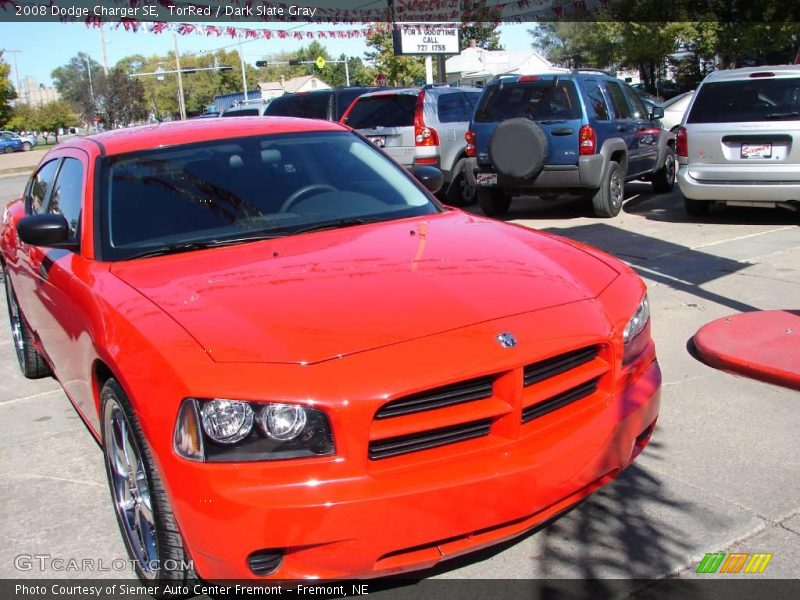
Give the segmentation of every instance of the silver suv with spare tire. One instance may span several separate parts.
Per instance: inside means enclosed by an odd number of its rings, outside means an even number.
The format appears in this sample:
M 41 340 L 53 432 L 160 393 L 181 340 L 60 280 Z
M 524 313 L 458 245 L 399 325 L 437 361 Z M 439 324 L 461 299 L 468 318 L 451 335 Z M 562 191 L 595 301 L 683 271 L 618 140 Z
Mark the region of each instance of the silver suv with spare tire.
M 615 217 L 622 207 L 625 182 L 636 179 L 650 180 L 655 193 L 671 192 L 675 179 L 675 137 L 663 128 L 658 120 L 664 112 L 659 106 L 649 111 L 636 93 L 623 82 L 600 71 L 554 69 L 534 75 L 505 75 L 496 77 L 485 90 L 466 135 L 468 156 L 467 176 L 476 185 L 479 204 L 487 215 L 499 216 L 508 212 L 513 196 L 534 195 L 553 200 L 559 194 L 577 194 L 590 197 L 595 215 L 602 217 Z

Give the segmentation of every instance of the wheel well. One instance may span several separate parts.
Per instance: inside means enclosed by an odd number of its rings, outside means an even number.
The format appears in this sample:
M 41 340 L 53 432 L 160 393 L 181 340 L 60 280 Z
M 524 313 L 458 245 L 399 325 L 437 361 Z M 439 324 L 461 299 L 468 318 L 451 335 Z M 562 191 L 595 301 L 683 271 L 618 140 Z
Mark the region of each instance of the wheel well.
M 609 160 L 615 161 L 619 164 L 621 168 L 623 173 L 627 172 L 627 157 L 626 153 L 622 150 L 618 150 L 613 152 Z
M 108 380 L 115 377 L 114 373 L 105 363 L 98 359 L 94 363 L 93 368 L 94 394 L 96 407 L 98 415 L 100 415 L 100 396 L 102 388 Z
M 667 140 L 667 145 L 670 147 L 675 148 L 675 140 L 674 138 Z

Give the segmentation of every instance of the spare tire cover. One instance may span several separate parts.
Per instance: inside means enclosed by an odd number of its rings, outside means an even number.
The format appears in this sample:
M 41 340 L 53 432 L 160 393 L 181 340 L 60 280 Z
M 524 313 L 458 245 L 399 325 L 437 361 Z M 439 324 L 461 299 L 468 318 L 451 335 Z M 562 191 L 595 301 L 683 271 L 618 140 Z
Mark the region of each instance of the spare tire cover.
M 519 179 L 527 179 L 535 177 L 541 172 L 548 153 L 548 139 L 541 127 L 533 121 L 525 118 L 515 118 L 500 122 L 490 140 L 489 147 L 489 157 L 498 172 L 506 176 Z

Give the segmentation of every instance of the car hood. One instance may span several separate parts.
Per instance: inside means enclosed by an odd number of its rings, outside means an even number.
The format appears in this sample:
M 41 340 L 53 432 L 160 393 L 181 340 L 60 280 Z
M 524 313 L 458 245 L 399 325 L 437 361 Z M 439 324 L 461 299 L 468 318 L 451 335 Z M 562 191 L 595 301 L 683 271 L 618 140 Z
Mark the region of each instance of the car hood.
M 170 315 L 218 362 L 314 363 L 496 319 L 596 297 L 619 273 L 593 254 L 554 238 L 511 225 L 454 211 L 436 215 L 318 232 L 236 246 L 116 263 L 111 271 Z

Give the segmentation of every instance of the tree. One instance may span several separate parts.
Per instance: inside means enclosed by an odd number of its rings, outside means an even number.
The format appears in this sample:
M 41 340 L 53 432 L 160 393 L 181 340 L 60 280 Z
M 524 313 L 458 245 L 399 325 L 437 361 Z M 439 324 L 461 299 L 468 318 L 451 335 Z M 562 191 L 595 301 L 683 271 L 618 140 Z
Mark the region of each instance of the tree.
M 16 131 L 32 131 L 36 130 L 34 115 L 35 111 L 28 103 L 17 102 L 11 111 L 11 115 L 6 125 L 7 128 Z
M 98 110 L 96 99 L 96 91 L 102 87 L 105 76 L 102 67 L 86 53 L 79 53 L 65 65 L 52 71 L 51 76 L 57 89 L 63 100 L 69 102 L 78 113 L 88 122 L 93 122 Z
M 460 48 L 462 50 L 470 46 L 471 40 L 475 40 L 477 47 L 492 51 L 504 49 L 500 42 L 500 30 L 495 23 L 482 22 L 480 23 L 470 23 L 463 25 L 461 29 Z
M 383 27 L 379 24 L 374 24 L 367 38 L 367 45 L 369 49 L 365 53 L 365 58 L 373 63 L 380 73 L 384 73 L 391 84 L 398 87 L 413 84 L 416 80 L 424 78 L 425 72 L 423 60 L 419 57 L 413 56 L 396 56 L 394 52 L 391 29 Z
M 104 123 L 110 128 L 114 128 L 119 125 L 125 125 L 145 119 L 148 114 L 144 85 L 140 80 L 128 76 L 126 71 L 117 65 L 110 73 L 108 77 L 103 80 L 98 96 L 99 115 Z
M 52 132 L 55 136 L 56 143 L 58 143 L 58 133 L 59 129 L 71 127 L 78 124 L 78 118 L 73 111 L 71 106 L 66 102 L 61 100 L 45 104 L 35 109 L 34 114 L 33 121 L 35 128 L 43 133 Z M 47 140 L 47 134 L 44 139 Z
M 10 72 L 10 66 L 2 59 L 3 51 L 0 49 L 0 126 L 5 126 L 11 116 L 12 108 L 10 102 L 18 97 L 9 76 Z

